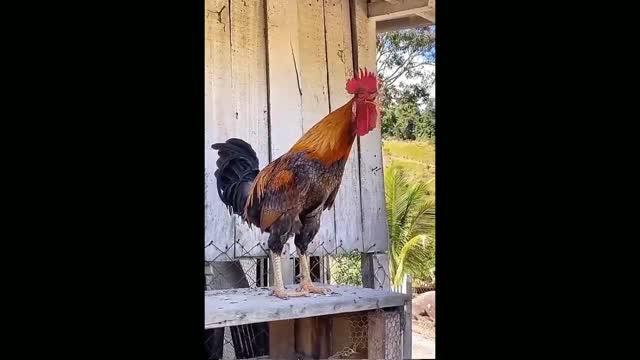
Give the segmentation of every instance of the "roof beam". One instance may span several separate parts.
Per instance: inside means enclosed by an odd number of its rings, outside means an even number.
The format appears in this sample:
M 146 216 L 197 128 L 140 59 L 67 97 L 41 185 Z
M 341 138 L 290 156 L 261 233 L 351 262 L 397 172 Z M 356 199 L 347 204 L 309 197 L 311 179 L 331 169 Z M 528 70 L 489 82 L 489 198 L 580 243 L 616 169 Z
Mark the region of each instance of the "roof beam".
M 378 21 L 387 20 L 405 17 L 412 15 L 423 14 L 418 16 L 424 15 L 425 19 L 435 22 L 435 0 L 394 0 L 398 3 L 393 4 L 388 1 L 382 1 L 370 2 L 368 5 L 368 17 Z
M 376 24 L 376 33 L 382 33 L 422 27 L 432 25 L 434 23 L 422 17 L 413 15 L 405 17 L 386 20 L 378 21 Z

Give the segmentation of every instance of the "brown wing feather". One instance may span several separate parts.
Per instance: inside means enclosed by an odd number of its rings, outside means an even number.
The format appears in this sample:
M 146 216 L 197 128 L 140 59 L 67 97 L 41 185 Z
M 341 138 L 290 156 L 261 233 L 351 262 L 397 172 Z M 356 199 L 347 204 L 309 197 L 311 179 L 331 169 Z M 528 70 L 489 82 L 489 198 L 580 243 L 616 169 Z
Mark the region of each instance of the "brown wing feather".
M 265 231 L 286 212 L 299 207 L 299 192 L 296 186 L 295 175 L 289 168 L 287 158 L 288 157 L 284 156 L 275 160 L 262 170 L 258 175 L 255 180 L 245 206 L 245 218 L 251 219 L 251 223 L 258 225 L 263 232 Z M 259 219 L 254 218 L 258 215 Z

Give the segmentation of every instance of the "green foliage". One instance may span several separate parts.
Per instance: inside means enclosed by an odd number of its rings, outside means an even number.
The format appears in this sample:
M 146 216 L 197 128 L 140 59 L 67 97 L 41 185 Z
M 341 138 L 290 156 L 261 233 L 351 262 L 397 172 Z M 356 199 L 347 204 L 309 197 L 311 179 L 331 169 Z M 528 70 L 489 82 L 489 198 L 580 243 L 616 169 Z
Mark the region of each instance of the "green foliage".
M 435 64 L 435 25 L 422 28 L 385 33 L 377 35 L 377 70 L 382 82 L 379 97 L 382 109 L 381 118 L 382 135 L 385 139 L 420 140 L 411 142 L 386 140 L 384 144 L 385 166 L 385 187 L 390 238 L 390 250 L 392 283 L 398 285 L 404 274 L 411 274 L 416 282 L 435 283 L 435 159 L 433 143 L 435 139 L 435 100 L 429 92 L 435 84 L 435 72 L 429 73 L 424 69 Z M 336 257 L 329 270 L 334 281 L 339 284 L 361 285 L 361 271 L 360 254 L 355 252 Z
M 435 138 L 435 107 L 430 99 L 423 111 L 416 102 L 402 100 L 400 103 L 389 103 L 382 115 L 382 133 L 384 138 L 395 138 L 404 140 L 427 139 L 431 139 Z
M 382 80 L 380 100 L 382 109 L 382 133 L 385 138 L 391 137 L 405 140 L 424 139 L 431 139 L 435 137 L 435 102 L 429 92 L 435 83 L 435 72 L 429 73 L 424 70 L 426 65 L 435 65 L 435 26 L 378 34 L 377 39 L 377 69 Z M 404 83 L 405 78 L 410 84 Z
M 387 212 L 390 235 L 390 250 L 392 281 L 401 280 L 405 272 L 411 274 L 416 284 L 421 283 L 433 287 L 435 283 L 435 151 L 433 143 L 428 141 L 407 141 L 385 140 L 383 146 L 385 169 L 385 187 L 387 199 Z M 361 286 L 361 258 L 359 253 L 355 251 L 332 259 L 330 273 L 335 283 Z M 393 208 L 388 208 L 392 204 L 396 204 Z M 392 197 L 396 201 L 389 201 Z M 404 218 L 398 214 L 405 214 Z
M 410 274 L 415 278 L 435 283 L 435 201 L 427 195 L 427 184 L 421 182 L 410 184 L 403 172 L 391 166 L 385 173 L 385 190 L 390 243 L 391 273 L 392 283 L 397 286 L 401 283 L 404 274 Z
M 406 101 L 423 105 L 429 96 L 429 90 L 435 83 L 435 74 L 427 74 L 424 70 L 425 66 L 435 64 L 435 26 L 377 34 L 377 71 L 382 80 L 381 104 L 383 109 L 387 109 L 390 104 L 399 102 L 402 98 Z M 411 80 L 411 85 L 403 84 L 402 79 Z
M 335 282 L 335 283 L 343 285 L 362 286 L 361 265 L 361 255 L 357 250 L 352 252 L 337 256 L 333 258 L 330 270 L 330 274 Z
M 377 35 L 377 57 L 376 59 L 378 72 L 383 75 L 384 87 L 392 85 L 399 79 L 403 77 L 409 79 L 417 78 L 424 81 L 424 75 L 421 70 L 424 65 L 434 64 L 435 60 L 435 26 L 431 26 L 421 28 L 411 29 L 393 32 L 382 33 Z

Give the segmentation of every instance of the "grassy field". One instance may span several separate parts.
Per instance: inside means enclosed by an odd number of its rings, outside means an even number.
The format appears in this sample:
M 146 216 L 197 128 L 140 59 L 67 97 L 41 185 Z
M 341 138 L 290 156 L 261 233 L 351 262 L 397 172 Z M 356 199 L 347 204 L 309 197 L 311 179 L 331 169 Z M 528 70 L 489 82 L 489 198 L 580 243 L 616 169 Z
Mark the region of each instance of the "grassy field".
M 408 178 L 412 181 L 421 181 L 429 183 L 428 187 L 431 193 L 435 194 L 435 181 L 431 180 L 435 178 L 435 145 L 427 141 L 411 141 L 389 140 L 383 140 L 383 159 L 385 170 L 391 167 L 397 167 L 403 170 Z

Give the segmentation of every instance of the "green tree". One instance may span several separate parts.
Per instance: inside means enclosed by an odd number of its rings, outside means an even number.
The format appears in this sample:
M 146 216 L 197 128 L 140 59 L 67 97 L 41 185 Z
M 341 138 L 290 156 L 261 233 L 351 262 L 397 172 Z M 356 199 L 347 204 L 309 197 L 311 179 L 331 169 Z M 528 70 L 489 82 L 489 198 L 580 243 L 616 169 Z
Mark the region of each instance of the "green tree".
M 426 105 L 426 110 L 421 111 L 420 118 L 416 121 L 415 136 L 416 138 L 425 139 L 431 139 L 435 137 L 436 126 L 435 123 L 436 118 L 435 113 L 435 102 L 433 99 L 429 99 Z
M 429 90 L 435 83 L 435 74 L 425 74 L 424 65 L 435 65 L 435 25 L 427 27 L 377 34 L 377 69 L 382 81 L 381 104 L 384 111 L 390 103 L 397 102 L 402 99 L 422 104 L 428 96 Z M 417 80 L 410 85 L 403 83 L 400 79 Z
M 391 280 L 394 285 L 399 286 L 404 275 L 409 274 L 418 279 L 424 280 L 431 283 L 435 283 L 435 202 L 427 196 L 426 183 L 409 184 L 404 174 L 396 168 L 390 168 L 385 173 L 385 183 L 386 203 L 389 232 L 391 269 Z
M 391 104 L 382 115 L 382 133 L 384 138 L 392 137 L 405 140 L 426 139 L 431 139 L 435 137 L 435 107 L 430 99 L 422 111 L 416 102 L 404 101 L 398 104 Z
M 406 140 L 433 138 L 435 134 L 435 111 L 434 100 L 429 92 L 435 83 L 435 72 L 425 72 L 425 66 L 435 65 L 435 26 L 378 34 L 377 39 L 377 67 L 379 75 L 382 80 L 380 98 L 382 110 L 382 133 L 384 137 L 393 137 Z

